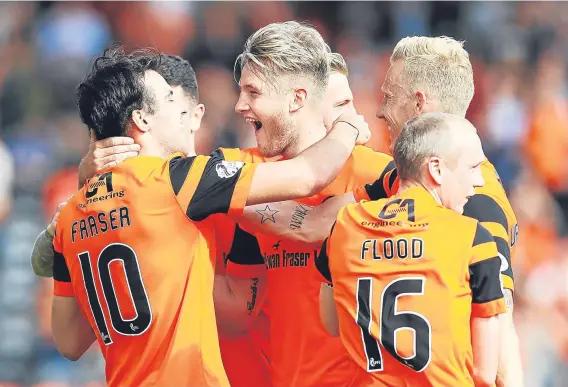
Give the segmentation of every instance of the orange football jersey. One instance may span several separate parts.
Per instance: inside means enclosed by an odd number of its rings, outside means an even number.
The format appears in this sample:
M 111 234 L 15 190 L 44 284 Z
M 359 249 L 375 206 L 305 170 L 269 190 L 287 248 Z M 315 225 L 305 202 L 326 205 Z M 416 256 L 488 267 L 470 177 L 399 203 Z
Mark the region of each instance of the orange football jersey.
M 483 187 L 476 188 L 476 194 L 468 202 L 464 208 L 463 214 L 479 221 L 493 236 L 497 244 L 499 255 L 502 261 L 501 266 L 502 280 L 505 288 L 514 290 L 514 277 L 512 267 L 516 251 L 516 243 L 518 239 L 519 228 L 515 214 L 505 192 L 495 167 L 487 159 L 480 166 L 485 183 Z M 355 199 L 359 202 L 365 200 L 377 200 L 391 196 L 398 191 L 399 180 L 395 169 L 389 174 L 383 175 L 374 183 L 359 187 L 354 192 Z
M 341 338 L 350 355 L 363 371 L 374 377 L 373 385 L 405 387 L 473 386 L 473 357 L 471 345 L 470 317 L 489 317 L 506 312 L 500 280 L 500 261 L 495 243 L 490 233 L 475 220 L 458 214 L 442 206 L 422 187 L 412 187 L 389 199 L 349 205 L 342 209 L 318 259 L 318 269 L 333 285 Z
M 341 386 L 357 385 L 357 366 L 349 357 L 339 338 L 330 336 L 321 325 L 319 314 L 319 291 L 320 287 L 319 274 L 315 266 L 315 259 L 319 250 L 313 246 L 259 234 L 257 237 L 268 273 L 267 287 L 270 315 L 271 371 L 273 385 L 285 387 L 294 386 L 310 387 Z M 373 152 L 370 148 L 357 145 L 337 178 L 324 191 L 307 199 L 298 200 L 298 206 L 290 227 L 299 227 L 306 212 L 313 206 L 318 205 L 328 197 L 351 191 L 356 187 L 371 181 L 395 167 L 390 155 Z M 274 213 L 268 205 L 264 211 L 259 211 L 259 222 L 274 221 Z M 252 258 L 247 256 L 241 257 L 230 255 L 230 264 L 242 264 Z
M 107 385 L 111 387 L 146 386 L 229 386 L 220 356 L 212 293 L 215 267 L 215 231 L 209 215 L 216 213 L 241 213 L 245 205 L 256 165 L 225 161 L 219 158 L 202 156 L 184 158 L 175 154 L 167 160 L 154 157 L 141 156 L 126 160 L 102 175 L 97 175 L 75 194 L 60 214 L 55 237 L 54 292 L 57 296 L 74 296 L 93 327 L 106 362 Z
M 229 382 L 232 387 L 270 387 L 269 326 L 267 300 L 261 307 L 258 315 L 246 335 L 226 337 L 219 331 L 219 341 L 222 359 Z M 228 256 L 231 252 L 235 238 L 242 244 L 239 248 L 249 249 L 254 248 L 259 249 L 255 238 L 247 234 L 242 238 L 238 237 L 242 232 L 231 218 L 221 215 L 214 215 L 213 219 L 217 236 L 217 263 L 216 270 L 217 274 L 225 274 Z M 231 149 L 219 148 L 212 154 L 218 157 L 230 161 L 243 161 L 249 163 L 263 162 L 265 160 L 256 149 Z M 230 273 L 254 278 L 259 267 L 253 265 L 241 267 L 239 273 Z

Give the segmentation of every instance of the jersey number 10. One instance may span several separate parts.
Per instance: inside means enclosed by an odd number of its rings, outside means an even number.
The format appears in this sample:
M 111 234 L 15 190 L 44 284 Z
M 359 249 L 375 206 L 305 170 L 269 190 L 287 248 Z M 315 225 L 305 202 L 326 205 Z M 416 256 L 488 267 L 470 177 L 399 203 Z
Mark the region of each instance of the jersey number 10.
M 379 342 L 398 362 L 418 372 L 423 371 L 431 361 L 431 325 L 425 317 L 418 313 L 409 311 L 403 312 L 397 311 L 398 296 L 417 296 L 424 295 L 425 277 L 407 277 L 395 279 L 388 284 L 383 290 L 380 302 L 379 327 L 379 341 L 375 340 L 371 334 L 372 318 L 372 277 L 358 278 L 357 289 L 357 323 L 361 330 L 363 345 L 367 361 L 367 372 L 378 372 L 384 370 L 384 366 Z M 397 352 L 396 337 L 397 331 L 406 329 L 414 332 L 414 356 L 404 357 Z
M 100 281 L 103 292 L 102 296 L 106 302 L 112 326 L 115 332 L 128 336 L 135 336 L 143 334 L 148 328 L 152 321 L 152 314 L 147 294 L 142 279 L 136 254 L 131 247 L 120 243 L 114 243 L 105 247 L 101 252 L 95 265 L 98 271 Z M 85 286 L 91 310 L 102 340 L 107 346 L 113 343 L 112 336 L 109 331 L 95 283 L 95 279 L 91 267 L 89 252 L 83 252 L 77 256 L 80 262 Z M 125 320 L 120 310 L 110 271 L 110 264 L 115 261 L 119 261 L 122 263 L 130 296 L 136 315 L 133 319 Z

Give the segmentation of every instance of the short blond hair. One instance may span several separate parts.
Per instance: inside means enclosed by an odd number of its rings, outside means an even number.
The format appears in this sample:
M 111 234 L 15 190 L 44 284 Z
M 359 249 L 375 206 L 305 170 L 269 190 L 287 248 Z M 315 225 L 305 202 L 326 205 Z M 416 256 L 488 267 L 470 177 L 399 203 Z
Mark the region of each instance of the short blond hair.
M 240 76 L 240 72 L 247 66 L 258 75 L 269 81 L 273 81 L 284 75 L 301 76 L 308 78 L 315 85 L 315 95 L 321 99 L 327 86 L 330 68 L 329 60 L 330 48 L 316 29 L 307 24 L 294 21 L 283 22 L 270 24 L 260 29 L 250 36 L 245 43 L 243 52 L 237 58 L 235 65 L 235 74 L 237 81 Z
M 338 72 L 346 76 L 348 76 L 348 66 L 344 58 L 341 54 L 334 52 L 333 53 L 329 53 L 329 57 L 330 71 L 334 72 Z
M 426 95 L 437 100 L 440 104 L 442 112 L 459 115 L 464 117 L 474 94 L 473 72 L 468 52 L 463 47 L 464 42 L 446 36 L 434 37 L 415 36 L 403 38 L 396 45 L 390 59 L 392 63 L 401 61 L 405 64 L 402 74 L 402 81 L 411 88 L 413 93 L 421 87 Z
M 423 168 L 427 157 L 445 155 L 449 158 L 459 157 L 460 149 L 456 144 L 465 131 L 476 133 L 476 128 L 467 120 L 461 116 L 437 112 L 435 113 L 427 113 L 416 116 L 406 123 L 395 143 L 393 155 L 399 178 L 403 181 L 411 180 L 420 182 L 423 177 Z

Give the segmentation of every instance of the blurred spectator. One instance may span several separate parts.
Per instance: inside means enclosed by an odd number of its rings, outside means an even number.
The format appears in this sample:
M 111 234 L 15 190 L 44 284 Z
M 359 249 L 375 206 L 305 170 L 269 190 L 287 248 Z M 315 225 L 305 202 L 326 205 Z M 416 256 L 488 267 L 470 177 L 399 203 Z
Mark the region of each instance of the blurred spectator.
M 14 166 L 13 157 L 4 143 L 0 140 L 0 214 L 0 225 L 4 222 L 8 216 L 12 208 L 13 192 Z

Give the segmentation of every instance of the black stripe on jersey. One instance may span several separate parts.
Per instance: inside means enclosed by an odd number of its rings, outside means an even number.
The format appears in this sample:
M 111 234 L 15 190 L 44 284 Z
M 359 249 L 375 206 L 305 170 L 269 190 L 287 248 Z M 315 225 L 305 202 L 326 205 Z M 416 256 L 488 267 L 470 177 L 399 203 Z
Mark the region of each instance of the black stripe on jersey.
M 236 264 L 247 265 L 265 264 L 264 257 L 263 257 L 256 237 L 243 230 L 237 225 L 236 226 L 232 244 L 227 259 Z
M 223 160 L 225 160 L 224 154 L 221 149 L 218 148 L 209 155 L 212 157 L 214 157 L 219 158 Z
M 509 229 L 506 214 L 496 201 L 492 198 L 483 194 L 477 194 L 470 198 L 466 205 L 465 204 L 463 215 L 476 219 L 481 222 L 491 222 L 501 224 L 507 233 Z
M 499 257 L 494 257 L 469 265 L 470 285 L 472 292 L 472 303 L 486 303 L 503 297 L 503 293 L 501 288 L 500 271 L 501 261 Z
M 189 173 L 191 167 L 196 157 L 176 157 L 171 159 L 169 163 L 170 177 L 172 187 L 176 196 L 177 196 L 183 185 Z
M 392 187 L 395 181 L 398 176 L 398 170 L 395 168 L 391 174 L 389 180 L 389 188 L 393 188 Z M 394 164 L 394 161 L 393 162 Z
M 235 172 L 234 175 L 227 177 L 222 177 L 217 170 L 217 166 L 221 163 L 225 161 L 217 157 L 211 157 L 207 162 L 199 182 L 187 208 L 186 215 L 191 219 L 195 221 L 201 221 L 211 214 L 220 213 L 227 213 L 229 209 L 235 187 L 242 171 L 242 168 Z
M 323 242 L 320 252 L 316 259 L 315 264 L 317 269 L 321 274 L 327 281 L 332 282 L 332 279 L 329 267 L 329 258 L 327 252 L 327 247 L 328 237 Z
M 474 238 L 472 245 L 472 247 L 483 244 L 484 243 L 493 242 L 494 238 L 490 232 L 478 222 L 477 225 Z
M 507 263 L 507 268 L 501 272 L 502 274 L 508 276 L 514 281 L 514 276 L 511 264 L 510 248 L 507 241 L 500 237 L 494 237 L 497 247 L 498 252 L 506 259 Z
M 315 264 L 317 269 L 327 281 L 332 282 L 332 279 L 329 267 L 329 259 L 327 251 L 327 244 L 329 237 L 323 241 L 323 243 L 320 252 L 316 258 Z M 336 222 L 333 223 L 330 233 L 330 237 L 333 232 Z
M 391 170 L 395 169 L 395 165 L 394 160 L 387 165 L 378 179 L 374 183 L 365 185 L 365 188 L 371 200 L 377 200 L 382 199 L 387 197 L 387 193 L 384 187 L 384 179 L 386 174 Z M 392 185 L 389 178 L 389 187 Z M 391 177 L 392 180 L 392 174 Z
M 56 251 L 54 254 L 53 269 L 53 279 L 57 281 L 64 282 L 71 282 L 71 278 L 64 256 L 60 253 Z

